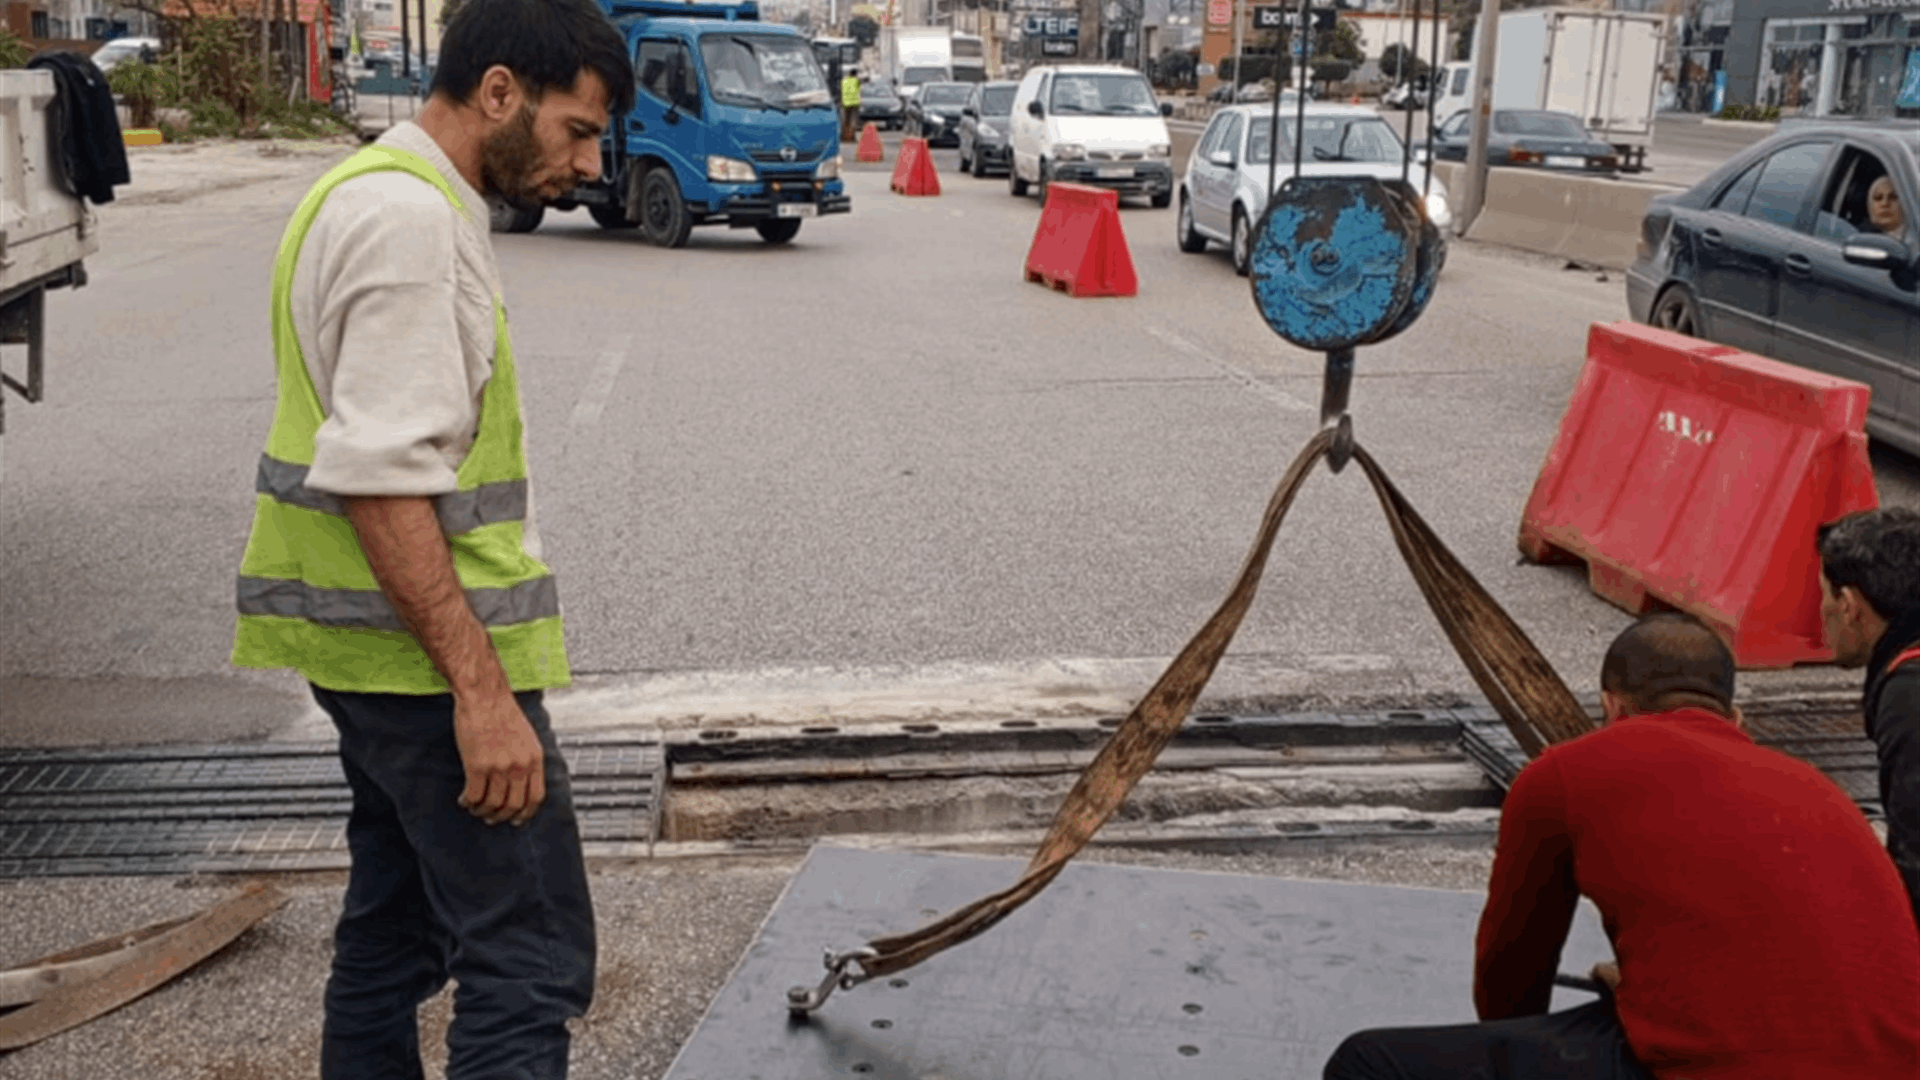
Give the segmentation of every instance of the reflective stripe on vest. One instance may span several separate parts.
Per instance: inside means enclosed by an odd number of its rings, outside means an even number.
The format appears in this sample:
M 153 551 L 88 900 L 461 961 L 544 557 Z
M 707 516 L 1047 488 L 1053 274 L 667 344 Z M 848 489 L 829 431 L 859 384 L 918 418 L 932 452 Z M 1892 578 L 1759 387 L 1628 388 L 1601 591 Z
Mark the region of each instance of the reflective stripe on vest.
M 343 498 L 305 486 L 324 412 L 306 367 L 291 317 L 292 280 L 301 245 L 331 189 L 351 178 L 377 171 L 401 170 L 435 186 L 461 215 L 468 212 L 444 177 L 417 155 L 386 146 L 371 146 L 331 170 L 309 191 L 287 226 L 274 269 L 271 312 L 279 390 L 274 419 L 256 477 L 256 512 L 237 587 L 238 617 L 233 663 L 251 667 L 293 667 L 317 684 L 334 690 L 411 694 L 443 693 L 449 688 L 378 585 L 345 512 Z M 496 344 L 492 374 L 482 393 L 477 436 L 456 473 L 457 490 L 431 500 L 470 606 L 487 630 L 513 689 L 532 691 L 569 682 L 557 590 L 548 569 L 525 552 L 522 537 L 529 496 L 517 378 L 505 313 L 496 299 L 494 313 Z

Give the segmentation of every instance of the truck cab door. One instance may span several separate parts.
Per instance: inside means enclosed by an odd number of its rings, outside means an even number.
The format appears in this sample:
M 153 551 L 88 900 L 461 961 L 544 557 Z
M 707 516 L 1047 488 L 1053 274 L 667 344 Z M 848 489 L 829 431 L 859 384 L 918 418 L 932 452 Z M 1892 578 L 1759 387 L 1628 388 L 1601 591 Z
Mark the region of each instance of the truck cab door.
M 705 142 L 700 130 L 703 110 L 697 75 L 690 50 L 684 42 L 671 38 L 645 38 L 636 50 L 637 91 L 633 108 L 622 122 L 628 155 L 655 154 L 670 160 L 684 183 Z

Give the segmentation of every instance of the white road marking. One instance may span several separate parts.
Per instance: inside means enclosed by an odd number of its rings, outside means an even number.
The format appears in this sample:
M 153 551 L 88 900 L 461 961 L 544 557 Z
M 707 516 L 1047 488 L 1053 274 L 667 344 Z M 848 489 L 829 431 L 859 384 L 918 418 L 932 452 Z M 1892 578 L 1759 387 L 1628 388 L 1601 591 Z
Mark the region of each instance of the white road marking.
M 1255 393 L 1266 398 L 1284 410 L 1311 413 L 1317 412 L 1316 407 L 1260 379 L 1248 371 L 1215 356 L 1200 346 L 1162 328 L 1148 327 L 1149 334 L 1178 351 L 1209 364 Z
M 632 335 L 623 335 L 597 357 L 593 371 L 571 416 L 571 427 L 578 428 L 592 425 L 597 421 L 616 384 L 627 357 Z

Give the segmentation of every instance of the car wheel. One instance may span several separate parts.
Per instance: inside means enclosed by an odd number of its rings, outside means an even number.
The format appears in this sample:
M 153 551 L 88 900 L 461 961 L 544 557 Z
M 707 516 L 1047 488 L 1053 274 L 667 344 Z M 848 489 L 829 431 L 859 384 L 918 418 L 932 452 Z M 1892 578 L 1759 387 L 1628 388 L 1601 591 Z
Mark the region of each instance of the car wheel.
M 1010 162 L 1009 169 L 1009 192 L 1015 197 L 1024 197 L 1028 191 L 1028 183 L 1018 174 L 1017 163 Z
M 802 223 L 799 219 L 775 219 L 757 223 L 754 227 L 762 239 L 770 245 L 784 244 L 793 240 L 800 230 Z
M 1044 207 L 1047 201 L 1048 189 L 1050 182 L 1048 164 L 1044 158 L 1039 160 L 1037 168 L 1037 179 L 1034 186 L 1035 193 L 1040 204 Z
M 972 175 L 977 178 L 986 178 L 988 174 L 988 170 L 987 166 L 979 152 L 976 143 L 976 148 L 972 163 L 973 166 Z
M 1234 270 L 1239 276 L 1247 276 L 1250 270 L 1251 240 L 1251 224 L 1244 210 L 1240 206 L 1235 206 L 1232 217 L 1232 230 L 1231 257 Z
M 1698 336 L 1699 325 L 1696 306 L 1690 294 L 1683 287 L 1675 285 L 1670 287 L 1658 297 L 1650 313 L 1649 321 L 1652 326 L 1688 336 Z
M 661 166 L 648 171 L 641 182 L 641 224 L 648 240 L 657 246 L 665 248 L 678 248 L 684 246 L 691 232 L 692 222 L 671 167 Z
M 1177 239 L 1180 250 L 1187 253 L 1203 253 L 1207 246 L 1207 239 L 1196 231 L 1191 200 L 1183 194 L 1180 203 L 1177 221 Z

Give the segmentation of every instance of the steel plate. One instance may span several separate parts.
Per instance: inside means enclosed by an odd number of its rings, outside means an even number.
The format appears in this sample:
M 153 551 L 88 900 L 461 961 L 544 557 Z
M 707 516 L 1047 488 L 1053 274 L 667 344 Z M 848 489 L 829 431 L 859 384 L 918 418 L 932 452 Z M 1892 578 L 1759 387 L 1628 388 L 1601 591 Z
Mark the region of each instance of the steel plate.
M 1341 1039 L 1362 1027 L 1471 1021 L 1472 946 L 1482 894 L 1087 864 L 1071 864 L 1048 890 L 989 932 L 900 975 L 836 992 L 810 1019 L 788 1021 L 787 988 L 821 981 L 825 948 L 848 949 L 945 912 L 1017 880 L 1023 861 L 816 847 L 668 1072 L 668 1080 L 815 1080 L 845 1076 L 883 1080 L 1039 1080 L 1210 1077 L 1226 1080 L 1314 1080 Z M 1582 973 L 1610 953 L 1595 912 L 1583 903 L 1561 970 Z M 1556 1009 L 1592 1001 L 1591 995 L 1557 988 Z

